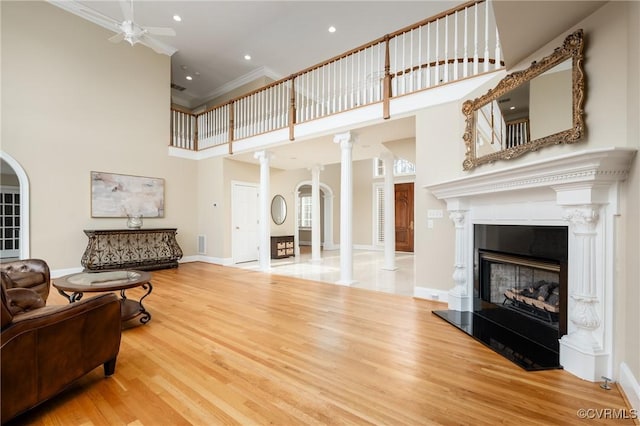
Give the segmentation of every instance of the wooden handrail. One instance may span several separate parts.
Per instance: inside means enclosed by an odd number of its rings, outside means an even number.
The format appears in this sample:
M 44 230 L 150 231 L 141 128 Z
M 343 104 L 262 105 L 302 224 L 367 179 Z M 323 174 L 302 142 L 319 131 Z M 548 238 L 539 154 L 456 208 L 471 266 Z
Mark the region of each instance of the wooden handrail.
M 398 71 L 398 72 L 391 74 L 392 78 L 404 75 L 413 72 L 423 68 L 434 67 L 437 65 L 451 64 L 458 63 L 464 63 L 465 58 L 453 58 L 445 60 L 434 61 L 417 66 Z M 466 58 L 467 63 L 473 63 L 475 58 L 471 57 Z M 487 61 L 491 64 L 495 64 L 496 60 L 492 58 Z M 484 58 L 478 58 L 478 63 L 483 63 L 485 62 Z M 501 61 L 499 65 L 504 66 L 504 61 Z

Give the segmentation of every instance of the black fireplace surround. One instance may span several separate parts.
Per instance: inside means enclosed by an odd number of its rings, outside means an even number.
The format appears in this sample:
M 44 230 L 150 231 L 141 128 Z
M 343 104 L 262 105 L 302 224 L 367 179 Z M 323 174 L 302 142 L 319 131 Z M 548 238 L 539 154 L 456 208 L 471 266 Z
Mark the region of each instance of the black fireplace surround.
M 435 314 L 527 370 L 537 370 L 559 368 L 559 339 L 567 331 L 567 286 L 568 228 L 563 226 L 496 225 L 475 224 L 474 229 L 474 273 L 473 312 L 462 312 L 450 310 L 434 311 Z

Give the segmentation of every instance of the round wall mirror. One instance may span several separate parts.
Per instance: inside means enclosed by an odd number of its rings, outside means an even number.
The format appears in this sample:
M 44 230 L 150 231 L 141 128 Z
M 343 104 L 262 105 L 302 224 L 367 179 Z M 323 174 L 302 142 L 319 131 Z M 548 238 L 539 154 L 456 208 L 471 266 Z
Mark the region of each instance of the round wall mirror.
M 272 199 L 271 208 L 271 215 L 273 220 L 275 224 L 279 225 L 283 224 L 286 218 L 287 210 L 286 201 L 282 195 L 277 195 Z

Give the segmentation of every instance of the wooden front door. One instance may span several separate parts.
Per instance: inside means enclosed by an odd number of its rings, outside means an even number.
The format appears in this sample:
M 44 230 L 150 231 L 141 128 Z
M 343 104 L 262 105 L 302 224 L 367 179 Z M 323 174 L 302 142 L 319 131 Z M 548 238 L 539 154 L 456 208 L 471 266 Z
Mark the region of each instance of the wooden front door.
M 395 184 L 395 224 L 396 246 L 396 251 L 413 252 L 414 248 L 414 183 Z

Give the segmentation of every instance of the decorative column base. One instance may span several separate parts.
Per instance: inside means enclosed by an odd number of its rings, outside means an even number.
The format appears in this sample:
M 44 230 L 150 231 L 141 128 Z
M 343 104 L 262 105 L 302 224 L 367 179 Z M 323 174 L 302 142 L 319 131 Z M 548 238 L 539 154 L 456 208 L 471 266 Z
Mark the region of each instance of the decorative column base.
M 609 355 L 601 350 L 585 348 L 577 334 L 572 335 L 565 335 L 560 340 L 560 363 L 566 371 L 588 381 L 594 382 L 601 381 L 601 376 L 608 376 L 607 366 L 609 362 Z
M 454 289 L 450 290 L 448 294 L 448 309 L 463 312 L 472 311 L 472 307 L 473 301 L 471 297 L 467 295 L 462 295 Z
M 350 286 L 358 282 L 354 280 L 339 280 L 335 282 L 337 283 L 335 284 L 346 286 Z

